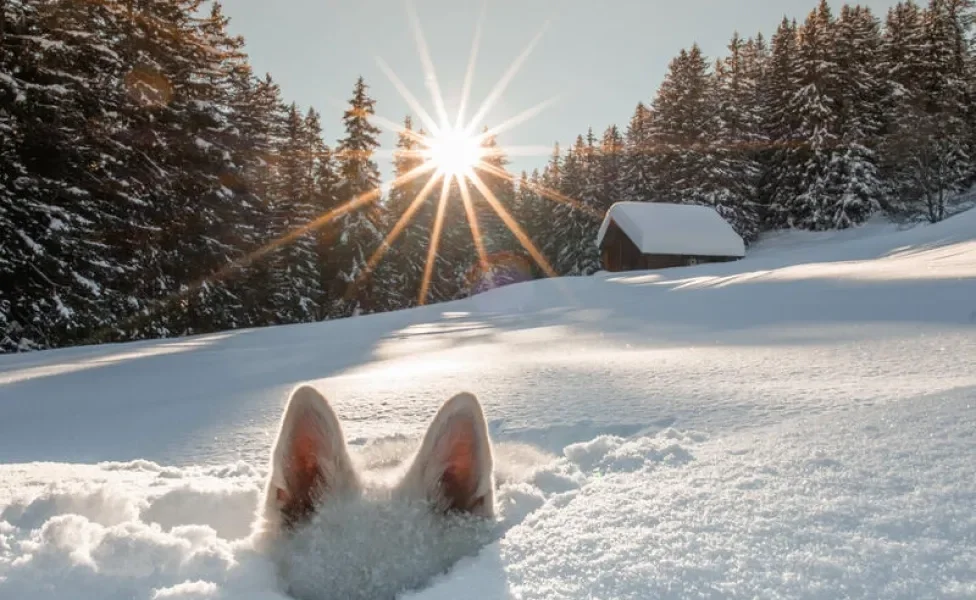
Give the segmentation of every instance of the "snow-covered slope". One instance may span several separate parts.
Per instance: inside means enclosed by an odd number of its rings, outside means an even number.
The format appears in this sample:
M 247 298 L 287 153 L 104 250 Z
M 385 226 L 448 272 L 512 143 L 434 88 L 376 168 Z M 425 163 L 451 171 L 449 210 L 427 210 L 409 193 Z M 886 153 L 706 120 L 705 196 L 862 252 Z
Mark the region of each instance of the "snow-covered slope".
M 902 231 L 884 223 L 832 234 L 785 234 L 767 239 L 740 262 L 643 273 L 609 274 L 515 285 L 450 304 L 330 323 L 241 331 L 187 339 L 64 350 L 0 358 L 0 595 L 4 599 L 280 598 L 267 560 L 249 551 L 245 542 L 265 470 L 266 456 L 289 388 L 309 380 L 331 398 L 354 448 L 366 451 L 382 441 L 419 436 L 441 402 L 462 388 L 475 392 L 483 402 L 499 454 L 502 537 L 405 598 L 975 598 L 976 585 L 976 210 L 939 224 Z M 322 569 L 363 567 L 329 564 Z

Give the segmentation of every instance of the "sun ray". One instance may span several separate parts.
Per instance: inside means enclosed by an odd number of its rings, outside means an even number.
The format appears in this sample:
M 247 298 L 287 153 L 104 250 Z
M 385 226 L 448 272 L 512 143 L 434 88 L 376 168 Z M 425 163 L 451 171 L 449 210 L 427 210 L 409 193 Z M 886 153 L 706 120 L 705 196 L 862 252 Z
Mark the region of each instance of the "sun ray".
M 481 40 L 483 26 L 487 10 L 487 0 L 482 5 L 482 9 L 477 22 L 473 39 L 471 53 L 469 59 L 463 84 L 457 116 L 455 125 L 455 129 L 461 129 L 466 111 L 474 76 L 476 62 Z
M 372 115 L 374 122 L 390 131 L 394 133 L 406 135 L 415 141 L 422 144 L 426 142 L 427 137 L 412 129 L 408 129 L 401 123 L 397 123 L 388 118 L 377 115 Z
M 474 185 L 512 233 L 541 269 L 550 277 L 557 277 L 557 273 L 517 222 L 488 187 L 473 170 L 469 170 L 464 174 Z
M 435 68 L 431 59 L 428 46 L 418 17 L 412 2 L 408 0 L 406 4 L 418 50 L 423 66 L 426 84 L 429 90 L 441 123 L 441 130 L 449 127 L 449 119 L 438 81 Z
M 380 68 L 395 87 L 413 111 L 414 110 L 433 135 L 440 132 L 442 128 L 438 125 L 427 111 L 423 107 L 419 101 L 385 62 L 377 56 L 376 60 Z
M 247 268 L 255 261 L 306 233 L 319 229 L 331 221 L 380 197 L 383 186 L 360 195 L 345 204 L 322 215 L 314 221 L 284 235 L 213 272 L 210 276 L 194 281 L 176 292 L 153 302 L 151 310 L 160 310 L 176 302 L 189 297 L 208 284 L 226 279 L 236 271 Z M 434 170 L 434 166 L 429 164 L 419 166 L 390 182 L 390 186 L 400 185 L 410 182 L 428 172 Z
M 577 210 L 578 210 L 597 220 L 602 220 L 604 216 L 598 211 L 580 202 L 544 186 L 534 185 L 530 183 L 530 188 L 541 195 L 555 201 L 566 204 Z M 492 164 L 482 161 L 475 165 L 475 168 L 499 177 L 504 178 L 515 183 L 516 179 L 514 175 Z
M 485 148 L 482 152 L 482 158 L 521 156 L 549 156 L 552 152 L 552 148 L 547 146 L 527 146 L 516 145 L 512 146 L 499 146 L 495 148 Z
M 559 99 L 557 95 L 526 110 L 496 126 L 490 128 L 478 135 L 479 139 L 484 139 L 491 136 L 495 136 L 512 128 L 534 117 L 553 104 Z M 551 152 L 550 148 L 547 152 Z
M 334 220 L 365 205 L 376 201 L 381 197 L 383 190 L 382 186 L 359 195 L 340 206 L 324 213 L 311 222 L 295 229 L 252 252 L 242 259 L 225 267 L 213 276 L 219 279 L 224 273 L 239 267 L 242 262 L 252 262 L 307 233 L 317 230 Z M 428 164 L 423 164 L 398 177 L 387 185 L 392 186 L 397 186 L 414 180 L 426 173 L 433 170 L 435 166 Z
M 548 22 L 542 28 L 538 34 L 534 37 L 523 51 L 513 62 L 483 102 L 479 109 L 472 118 L 466 130 L 467 134 L 473 134 L 478 125 L 493 107 L 504 92 L 508 85 L 515 76 L 543 36 L 548 26 Z
M 430 178 L 382 242 L 369 259 L 365 270 L 347 290 L 345 296 L 347 300 L 352 297 L 361 284 L 362 279 L 369 276 L 392 246 L 418 209 L 422 206 L 437 183 L 439 178 L 435 176 Z
M 474 208 L 469 189 L 465 181 L 459 181 L 459 186 L 462 199 L 472 236 L 476 249 L 479 261 L 479 267 L 483 273 L 487 267 L 488 260 L 477 216 Z
M 452 178 L 444 175 L 443 180 L 442 189 L 436 213 L 435 222 L 428 250 L 428 254 L 424 273 L 418 298 L 418 305 L 424 305 L 426 300 L 436 257 L 438 247 L 440 240 L 444 217 Z

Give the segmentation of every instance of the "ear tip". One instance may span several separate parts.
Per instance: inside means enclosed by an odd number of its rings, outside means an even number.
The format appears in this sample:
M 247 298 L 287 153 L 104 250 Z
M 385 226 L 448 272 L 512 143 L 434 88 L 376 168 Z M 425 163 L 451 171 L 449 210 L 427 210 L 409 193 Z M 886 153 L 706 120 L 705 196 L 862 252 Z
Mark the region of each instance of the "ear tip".
M 303 383 L 296 386 L 292 391 L 290 395 L 288 404 L 289 408 L 296 409 L 304 408 L 318 410 L 325 408 L 331 408 L 330 404 L 324 395 L 317 389 L 308 383 Z
M 473 393 L 464 391 L 456 394 L 447 401 L 444 405 L 444 409 L 450 412 L 473 412 L 479 414 L 483 414 L 482 406 L 479 400 Z

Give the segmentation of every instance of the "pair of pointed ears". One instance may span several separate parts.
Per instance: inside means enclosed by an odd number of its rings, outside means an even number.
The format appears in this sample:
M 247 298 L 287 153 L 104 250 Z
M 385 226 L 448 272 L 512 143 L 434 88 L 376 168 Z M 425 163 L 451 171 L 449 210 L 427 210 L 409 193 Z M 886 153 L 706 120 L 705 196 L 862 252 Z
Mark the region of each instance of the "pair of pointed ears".
M 293 391 L 286 406 L 272 453 L 271 472 L 266 490 L 264 519 L 291 529 L 312 517 L 319 503 L 339 495 L 361 490 L 361 482 L 350 457 L 342 429 L 335 412 L 324 396 L 311 386 L 301 385 Z M 494 515 L 494 488 L 492 451 L 483 411 L 476 397 L 468 393 L 460 393 L 444 403 L 429 426 L 414 460 L 399 486 L 399 491 L 411 497 L 429 501 L 441 512 L 460 512 L 486 516 Z

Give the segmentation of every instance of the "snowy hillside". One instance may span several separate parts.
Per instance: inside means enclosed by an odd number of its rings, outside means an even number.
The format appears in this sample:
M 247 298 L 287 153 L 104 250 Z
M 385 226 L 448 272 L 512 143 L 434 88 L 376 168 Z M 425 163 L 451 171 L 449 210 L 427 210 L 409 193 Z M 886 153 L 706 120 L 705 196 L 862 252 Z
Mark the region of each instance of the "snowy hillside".
M 287 393 L 297 382 L 312 381 L 334 404 L 351 445 L 364 456 L 384 442 L 419 436 L 443 400 L 463 389 L 481 398 L 497 446 L 502 537 L 408 597 L 417 600 L 460 598 L 975 598 L 976 590 L 976 210 L 941 223 L 902 231 L 884 223 L 832 234 L 784 234 L 766 239 L 739 262 L 661 271 L 548 280 L 506 287 L 464 301 L 337 322 L 232 332 L 204 337 L 0 356 L 0 599 L 280 599 L 267 561 L 245 547 L 270 448 Z M 331 562 L 321 569 L 363 568 Z

